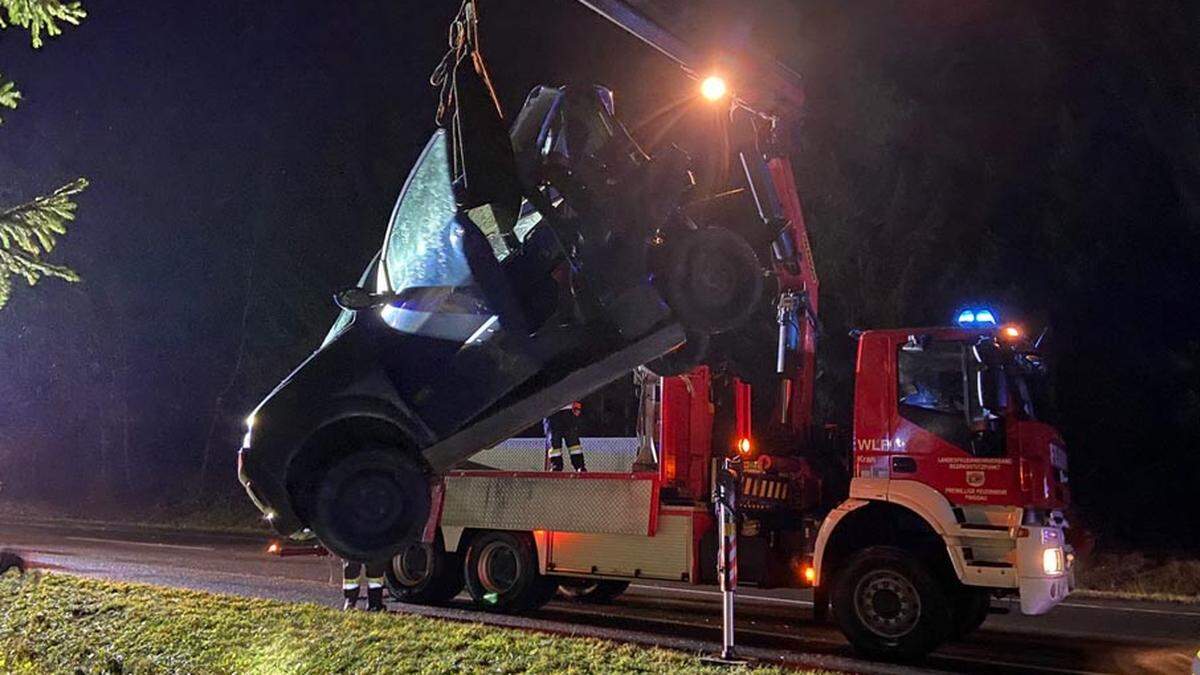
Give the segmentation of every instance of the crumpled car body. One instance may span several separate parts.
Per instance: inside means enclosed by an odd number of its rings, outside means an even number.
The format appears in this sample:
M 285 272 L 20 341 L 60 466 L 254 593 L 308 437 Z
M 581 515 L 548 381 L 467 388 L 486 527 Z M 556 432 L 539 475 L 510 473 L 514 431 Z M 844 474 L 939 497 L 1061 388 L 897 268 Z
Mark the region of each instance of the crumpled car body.
M 451 171 L 453 150 L 446 131 L 436 131 L 418 158 L 396 202 L 382 248 L 359 282 L 385 300 L 378 308 L 343 312 L 321 347 L 280 384 L 252 413 L 239 455 L 239 480 L 278 532 L 296 538 L 314 534 L 339 556 L 360 560 L 388 558 L 404 540 L 419 537 L 429 515 L 428 485 L 439 473 L 538 421 L 545 415 L 685 343 L 687 331 L 662 290 L 661 258 L 673 231 L 695 229 L 677 210 L 687 190 L 686 156 L 637 157 L 623 141 L 570 138 L 570 98 L 562 89 L 537 88 L 512 130 L 522 184 L 531 186 L 513 230 L 519 247 L 486 214 L 462 209 Z M 602 132 L 618 128 L 600 96 L 597 105 L 578 103 L 576 118 L 592 116 Z

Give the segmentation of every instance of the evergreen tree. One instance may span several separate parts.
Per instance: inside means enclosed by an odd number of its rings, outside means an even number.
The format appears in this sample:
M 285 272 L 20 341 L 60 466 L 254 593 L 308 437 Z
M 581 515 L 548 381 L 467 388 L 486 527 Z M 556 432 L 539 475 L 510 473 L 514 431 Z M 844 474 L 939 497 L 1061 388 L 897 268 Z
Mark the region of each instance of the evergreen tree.
M 22 277 L 29 285 L 33 285 L 46 275 L 72 282 L 79 280 L 78 274 L 67 267 L 48 263 L 42 258 L 51 252 L 57 242 L 56 237 L 66 234 L 66 224 L 72 220 L 77 205 L 71 198 L 87 187 L 87 179 L 80 178 L 47 195 L 10 208 L 0 208 L 0 310 L 11 296 L 13 277 Z M 44 35 L 52 37 L 62 33 L 61 23 L 76 25 L 87 15 L 80 2 L 62 2 L 58 0 L 0 0 L 0 30 L 13 26 L 25 29 L 30 33 L 32 48 L 42 47 Z M 21 97 L 14 82 L 0 74 L 0 107 L 15 109 Z
M 43 256 L 50 253 L 56 244 L 56 236 L 66 234 L 66 223 L 74 219 L 77 205 L 71 198 L 87 187 L 87 179 L 80 178 L 60 188 L 49 195 L 36 198 L 23 204 L 0 211 L 0 309 L 6 304 L 11 293 L 12 277 L 22 277 L 31 286 L 47 275 L 71 282 L 79 281 L 78 275 L 70 268 L 45 262 Z
M 15 88 L 15 83 L 7 79 L 0 72 L 0 107 L 4 107 L 10 109 L 15 109 L 17 106 L 22 94 Z M 3 124 L 3 117 L 0 117 L 0 124 Z

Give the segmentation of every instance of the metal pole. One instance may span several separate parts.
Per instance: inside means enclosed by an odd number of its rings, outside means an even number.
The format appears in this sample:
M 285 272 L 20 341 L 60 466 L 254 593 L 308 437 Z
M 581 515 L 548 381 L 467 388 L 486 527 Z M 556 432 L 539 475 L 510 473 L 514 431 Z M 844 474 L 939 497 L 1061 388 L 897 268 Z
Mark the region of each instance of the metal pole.
M 729 661 L 736 660 L 734 627 L 737 580 L 737 527 L 735 515 L 736 503 L 735 504 L 739 460 L 724 459 L 720 477 L 717 483 L 717 502 L 719 525 L 721 534 L 719 548 L 718 573 L 722 595 L 723 624 L 722 629 L 722 646 L 721 659 Z

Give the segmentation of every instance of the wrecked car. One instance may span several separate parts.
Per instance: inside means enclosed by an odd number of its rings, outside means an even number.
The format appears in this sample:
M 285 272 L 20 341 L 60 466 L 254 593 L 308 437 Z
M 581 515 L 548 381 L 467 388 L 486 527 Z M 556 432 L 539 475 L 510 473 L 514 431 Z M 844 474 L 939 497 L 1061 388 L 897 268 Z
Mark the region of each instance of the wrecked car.
M 764 269 L 751 245 L 734 231 L 697 218 L 688 155 L 675 147 L 651 157 L 640 148 L 614 114 L 611 93 L 601 87 L 535 87 L 500 146 L 512 155 L 490 165 L 511 175 L 481 181 L 519 186 L 520 200 L 472 199 L 458 165 L 463 144 L 453 129 L 436 131 L 413 166 L 393 210 L 382 246 L 357 286 L 336 294 L 342 312 L 322 346 L 286 378 L 250 415 L 239 456 L 239 479 L 255 503 L 281 535 L 315 536 L 336 555 L 355 560 L 387 559 L 406 541 L 419 537 L 429 517 L 431 484 L 441 472 L 540 420 L 544 415 L 673 350 L 743 324 L 763 293 Z

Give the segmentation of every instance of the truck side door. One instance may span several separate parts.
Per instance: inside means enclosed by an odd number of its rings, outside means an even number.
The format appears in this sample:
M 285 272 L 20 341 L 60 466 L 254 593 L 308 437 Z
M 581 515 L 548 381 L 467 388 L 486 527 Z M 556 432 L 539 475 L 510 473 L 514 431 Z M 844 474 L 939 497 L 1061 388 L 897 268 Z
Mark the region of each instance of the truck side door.
M 980 392 L 982 366 L 972 346 L 963 341 L 929 341 L 922 345 L 906 344 L 898 348 L 895 429 L 893 436 L 891 475 L 892 480 L 914 480 L 935 488 L 955 504 L 1006 504 L 1014 489 L 1013 458 L 1006 455 L 1001 421 L 984 408 Z

